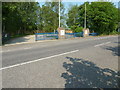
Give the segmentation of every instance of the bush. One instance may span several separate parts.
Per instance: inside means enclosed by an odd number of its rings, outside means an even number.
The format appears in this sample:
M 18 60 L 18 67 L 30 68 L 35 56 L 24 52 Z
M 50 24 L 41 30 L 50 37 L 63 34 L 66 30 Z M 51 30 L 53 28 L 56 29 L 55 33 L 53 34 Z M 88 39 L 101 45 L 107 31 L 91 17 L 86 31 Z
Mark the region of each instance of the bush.
M 78 32 L 82 32 L 83 31 L 83 27 L 77 27 L 75 30 L 76 34 Z
M 74 30 L 78 27 L 74 25 L 70 27 L 73 31 Z
M 109 34 L 110 35 L 115 35 L 120 34 L 120 32 L 114 31 Z

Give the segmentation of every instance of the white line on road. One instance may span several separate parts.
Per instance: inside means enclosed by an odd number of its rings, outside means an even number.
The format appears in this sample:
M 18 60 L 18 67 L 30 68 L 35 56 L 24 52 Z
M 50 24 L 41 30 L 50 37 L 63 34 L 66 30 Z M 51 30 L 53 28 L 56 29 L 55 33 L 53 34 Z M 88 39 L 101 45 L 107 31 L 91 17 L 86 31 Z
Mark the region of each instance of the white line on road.
M 108 42 L 100 44 L 93 46 L 96 47 L 104 45 L 111 43 L 112 42 Z
M 72 51 L 60 54 L 47 57 L 39 59 L 26 62 L 14 65 L 6 67 L 0 68 L 0 71 L 3 70 L 15 67 L 23 65 L 32 63 L 37 62 L 43 60 L 52 58 L 64 55 L 77 52 L 80 50 L 75 50 L 73 51 Z

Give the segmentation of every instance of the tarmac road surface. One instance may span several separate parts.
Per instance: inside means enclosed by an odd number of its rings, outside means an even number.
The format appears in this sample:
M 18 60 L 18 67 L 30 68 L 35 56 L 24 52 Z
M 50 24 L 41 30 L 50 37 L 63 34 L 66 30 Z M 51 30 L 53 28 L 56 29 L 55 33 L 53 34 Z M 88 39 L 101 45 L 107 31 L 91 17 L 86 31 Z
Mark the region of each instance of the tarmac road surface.
M 68 40 L 58 40 L 50 42 L 42 42 L 38 43 L 9 46 L 5 46 L 3 47 L 2 56 L 2 67 L 0 70 L 2 70 L 2 84 L 3 88 L 69 88 L 73 87 L 71 88 L 100 87 L 98 88 L 103 87 L 105 88 L 110 87 L 118 87 L 117 83 L 118 59 L 119 54 L 118 51 L 118 36 L 106 36 L 102 37 L 93 37 L 76 39 Z

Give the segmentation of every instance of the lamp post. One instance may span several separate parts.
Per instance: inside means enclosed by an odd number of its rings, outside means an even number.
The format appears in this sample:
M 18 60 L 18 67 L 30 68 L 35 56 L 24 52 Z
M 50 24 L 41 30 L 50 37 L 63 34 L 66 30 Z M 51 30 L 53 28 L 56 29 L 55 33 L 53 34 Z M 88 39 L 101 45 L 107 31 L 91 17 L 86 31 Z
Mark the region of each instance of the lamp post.
M 87 8 L 86 7 L 86 2 L 85 5 L 85 14 L 84 25 L 85 30 L 86 28 L 86 12 Z M 88 3 L 91 4 L 91 3 L 92 2 Z
M 84 25 L 85 30 L 86 28 L 86 2 L 85 4 L 85 14 Z
M 85 11 L 84 24 L 84 29 L 83 30 L 84 34 L 83 35 L 84 37 L 89 36 L 89 29 L 87 28 L 86 21 L 87 21 L 86 18 L 86 9 L 87 11 L 86 6 L 86 2 L 85 4 Z M 91 3 L 90 2 L 90 4 L 91 4 Z
M 60 0 L 59 1 L 59 28 L 60 26 Z

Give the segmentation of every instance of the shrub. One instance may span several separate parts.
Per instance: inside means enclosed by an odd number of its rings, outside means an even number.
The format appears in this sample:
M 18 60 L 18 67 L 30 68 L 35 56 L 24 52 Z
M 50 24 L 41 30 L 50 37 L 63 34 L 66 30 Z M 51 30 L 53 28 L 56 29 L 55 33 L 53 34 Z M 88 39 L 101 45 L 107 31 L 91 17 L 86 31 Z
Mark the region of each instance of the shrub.
M 75 32 L 82 32 L 83 28 L 84 27 L 77 27 L 75 30 Z

